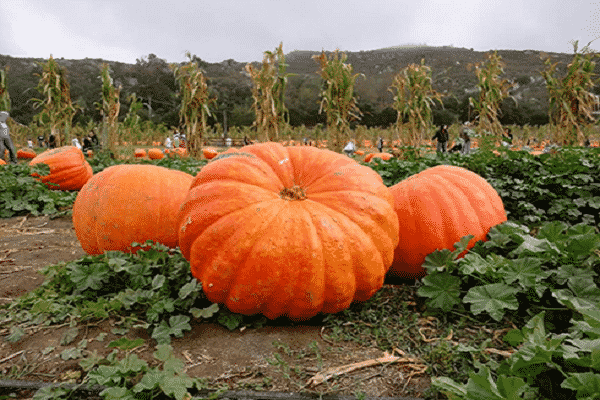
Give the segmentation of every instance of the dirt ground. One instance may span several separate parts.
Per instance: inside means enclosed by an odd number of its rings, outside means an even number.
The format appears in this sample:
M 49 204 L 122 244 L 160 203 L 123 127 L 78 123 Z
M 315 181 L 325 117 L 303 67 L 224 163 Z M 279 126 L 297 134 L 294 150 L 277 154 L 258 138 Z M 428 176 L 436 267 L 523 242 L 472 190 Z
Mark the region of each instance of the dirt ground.
M 216 386 L 228 383 L 230 390 L 261 390 L 294 392 L 305 391 L 351 395 L 361 392 L 368 396 L 420 396 L 429 385 L 429 380 L 414 362 L 408 361 L 376 365 L 355 370 L 318 384 L 308 385 L 310 379 L 334 368 L 383 357 L 383 352 L 377 348 L 363 347 L 351 342 L 332 342 L 327 339 L 327 333 L 321 325 L 267 326 L 262 328 L 231 331 L 217 324 L 207 323 L 192 323 L 192 330 L 185 332 L 185 337 L 172 340 L 174 354 L 185 362 L 187 375 L 207 378 L 210 384 Z M 76 237 L 71 218 L 65 217 L 52 220 L 47 217 L 28 217 L 0 219 L 0 304 L 6 304 L 40 285 L 45 277 L 37 272 L 45 266 L 75 260 L 85 255 Z M 60 346 L 60 339 L 68 326 L 42 327 L 27 331 L 27 335 L 14 344 L 4 341 L 9 329 L 0 326 L 0 374 L 3 378 L 53 382 L 79 382 L 83 372 L 79 365 L 80 359 L 63 361 L 59 353 L 84 339 L 88 339 L 86 350 L 105 356 L 112 351 L 106 344 L 120 337 L 111 333 L 113 320 L 81 328 L 79 335 L 69 346 Z M 129 339 L 143 338 L 147 344 L 133 351 L 149 363 L 154 361 L 155 343 L 143 329 L 126 334 Z M 279 354 L 284 362 L 275 363 L 275 353 Z M 106 334 L 103 341 L 94 340 L 102 333 Z M 411 357 L 394 352 L 393 356 Z

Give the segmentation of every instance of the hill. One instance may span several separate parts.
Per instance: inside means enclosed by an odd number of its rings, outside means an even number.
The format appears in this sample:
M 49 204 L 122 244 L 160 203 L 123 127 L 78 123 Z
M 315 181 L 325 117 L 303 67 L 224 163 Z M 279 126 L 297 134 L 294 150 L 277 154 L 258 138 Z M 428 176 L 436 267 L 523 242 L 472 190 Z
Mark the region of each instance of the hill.
M 412 47 L 401 46 L 368 51 L 347 52 L 347 63 L 352 64 L 354 71 L 365 75 L 365 79 L 359 78 L 356 85 L 356 92 L 361 110 L 366 113 L 362 122 L 366 125 L 388 125 L 395 121 L 396 113 L 391 108 L 392 94 L 388 89 L 399 70 L 412 63 L 420 63 L 421 59 L 431 68 L 434 88 L 445 95 L 444 104 L 446 110 L 436 110 L 434 118 L 461 120 L 468 119 L 468 96 L 477 96 L 476 77 L 469 65 L 484 61 L 485 53 L 466 48 L 418 46 Z M 178 109 L 177 86 L 167 62 L 153 54 L 129 64 L 99 59 L 70 60 L 61 58 L 56 61 L 67 69 L 72 99 L 85 109 L 73 119 L 75 123 L 99 122 L 101 117 L 94 104 L 100 100 L 100 65 L 109 63 L 115 84 L 124 86 L 121 92 L 121 118 L 128 110 L 127 97 L 134 92 L 146 103 L 140 117 L 172 126 L 178 124 Z M 517 101 L 506 100 L 503 109 L 503 123 L 532 124 L 546 123 L 548 98 L 545 83 L 539 72 L 545 68 L 539 51 L 497 50 L 506 64 L 504 77 L 516 83 L 511 93 Z M 209 86 L 218 100 L 218 108 L 211 123 L 223 120 L 223 114 L 227 113 L 229 124 L 248 125 L 253 121 L 250 79 L 241 72 L 246 64 L 231 59 L 216 63 L 209 63 L 193 56 L 205 72 Z M 296 75 L 289 78 L 285 102 L 290 112 L 290 122 L 294 125 L 305 124 L 309 126 L 325 121 L 324 116 L 318 114 L 320 81 L 313 55 L 319 55 L 319 51 L 294 50 L 286 55 L 287 71 Z M 37 112 L 28 100 L 39 95 L 35 89 L 41 68 L 38 64 L 44 59 L 20 58 L 0 55 L 0 68 L 9 67 L 8 88 L 12 101 L 12 116 L 21 123 L 28 124 Z M 564 74 L 573 54 L 548 53 L 553 62 L 559 62 L 559 72 Z M 595 72 L 600 73 L 598 65 Z

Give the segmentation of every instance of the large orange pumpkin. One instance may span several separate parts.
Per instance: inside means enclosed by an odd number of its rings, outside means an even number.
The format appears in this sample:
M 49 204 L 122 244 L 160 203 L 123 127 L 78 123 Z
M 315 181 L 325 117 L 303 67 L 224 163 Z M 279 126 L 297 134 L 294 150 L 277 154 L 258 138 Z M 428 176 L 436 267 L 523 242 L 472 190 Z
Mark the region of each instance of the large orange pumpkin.
M 41 163 L 47 164 L 50 168 L 50 173 L 44 177 L 35 172 L 31 175 L 37 177 L 51 189 L 62 190 L 80 190 L 87 181 L 92 177 L 93 173 L 91 166 L 86 160 L 81 150 L 74 146 L 64 146 L 58 148 L 47 150 L 35 157 L 29 164 L 33 165 Z
M 285 147 L 278 143 L 261 143 L 243 147 L 240 152 L 221 155 L 203 167 L 195 178 L 179 213 L 179 246 L 184 256 L 190 261 L 192 273 L 200 281 L 209 300 L 216 303 L 223 303 L 233 312 L 245 314 L 261 313 L 270 318 L 285 316 L 298 320 L 310 318 L 320 312 L 335 313 L 348 307 L 352 301 L 365 301 L 381 288 L 398 240 L 398 225 L 391 194 L 378 174 L 344 155 L 308 146 Z
M 390 191 L 394 197 L 397 216 L 399 223 L 400 240 L 395 252 L 394 262 L 389 272 L 390 275 L 406 278 L 417 278 L 426 275 L 426 270 L 421 266 L 426 256 L 436 250 L 447 249 L 453 250 L 453 245 L 468 234 L 474 235 L 467 248 L 472 248 L 478 240 L 484 240 L 490 228 L 507 220 L 502 201 L 493 187 L 484 179 L 473 172 L 463 168 L 452 166 L 436 166 L 406 179 L 391 187 Z
M 30 149 L 19 149 L 17 152 L 17 158 L 20 159 L 32 159 L 36 157 L 37 155 L 34 150 Z
M 94 176 L 80 191 L 73 206 L 73 222 L 76 234 L 84 250 L 89 254 L 100 254 L 108 250 L 116 250 L 134 253 L 138 248 L 131 248 L 131 242 L 143 243 L 148 240 L 156 241 L 175 248 L 178 242 L 177 225 L 177 213 L 191 183 L 193 177 L 183 172 L 152 165 L 123 165 L 110 166 Z

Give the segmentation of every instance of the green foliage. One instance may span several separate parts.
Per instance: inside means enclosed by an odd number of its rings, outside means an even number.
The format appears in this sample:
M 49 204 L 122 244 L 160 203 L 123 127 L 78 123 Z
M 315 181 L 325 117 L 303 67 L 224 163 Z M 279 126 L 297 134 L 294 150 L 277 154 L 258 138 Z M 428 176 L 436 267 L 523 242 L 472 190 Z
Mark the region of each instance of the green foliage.
M 31 214 L 34 215 L 47 215 L 58 216 L 63 213 L 69 212 L 75 199 L 77 192 L 50 190 L 46 185 L 35 179 L 31 175 L 32 172 L 38 172 L 41 176 L 49 174 L 49 167 L 42 163 L 31 167 L 27 164 L 7 165 L 0 166 L 0 180 L 2 189 L 0 192 L 0 218 L 8 218 L 16 216 Z

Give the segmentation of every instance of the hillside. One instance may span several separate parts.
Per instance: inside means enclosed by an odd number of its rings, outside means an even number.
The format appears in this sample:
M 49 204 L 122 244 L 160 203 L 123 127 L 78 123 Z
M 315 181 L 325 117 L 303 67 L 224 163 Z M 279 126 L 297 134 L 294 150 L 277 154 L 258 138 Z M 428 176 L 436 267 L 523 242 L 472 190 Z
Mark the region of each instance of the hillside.
M 476 78 L 469 64 L 483 61 L 485 53 L 463 48 L 422 46 L 418 47 L 403 47 L 346 53 L 355 72 L 365 74 L 365 79 L 359 78 L 355 87 L 361 109 L 366 112 L 363 123 L 367 125 L 387 125 L 395 120 L 395 112 L 391 111 L 392 94 L 388 89 L 397 71 L 412 63 L 420 63 L 421 59 L 432 69 L 434 88 L 448 96 L 444 99 L 445 111 L 436 110 L 436 118 L 449 118 L 460 120 L 467 118 L 468 97 L 477 95 Z M 121 92 L 121 118 L 128 110 L 127 97 L 134 92 L 147 104 L 140 114 L 143 119 L 150 119 L 154 122 L 173 126 L 178 123 L 176 84 L 168 64 L 153 53 L 130 64 L 98 59 L 69 60 L 60 58 L 56 61 L 68 71 L 72 99 L 84 108 L 83 113 L 76 115 L 74 122 L 83 123 L 101 120 L 94 103 L 100 100 L 100 65 L 106 61 L 110 66 L 115 84 L 124 86 Z M 547 94 L 544 80 L 539 73 L 545 66 L 539 51 L 498 50 L 506 64 L 504 77 L 517 83 L 511 93 L 517 101 L 505 101 L 503 112 L 504 123 L 543 123 L 547 116 Z M 214 112 L 216 120 L 221 121 L 226 111 L 230 125 L 250 124 L 253 120 L 250 78 L 241 73 L 245 64 L 231 59 L 216 63 L 208 63 L 194 57 L 207 74 L 209 86 L 218 100 L 218 109 Z M 290 122 L 295 125 L 303 124 L 310 125 L 324 121 L 324 116 L 318 115 L 320 79 L 316 73 L 317 65 L 312 58 L 319 51 L 292 51 L 286 55 L 287 72 L 297 75 L 289 78 L 285 102 L 290 112 Z M 21 58 L 0 55 L 0 68 L 9 67 L 8 88 L 12 101 L 12 114 L 18 122 L 28 124 L 37 112 L 27 100 L 39 95 L 35 89 L 38 79 L 35 74 L 41 72 L 41 67 L 36 63 L 46 61 L 41 59 Z M 572 58 L 572 54 L 550 53 L 553 62 L 560 62 L 559 72 L 563 74 Z M 600 73 L 598 65 L 595 72 Z

